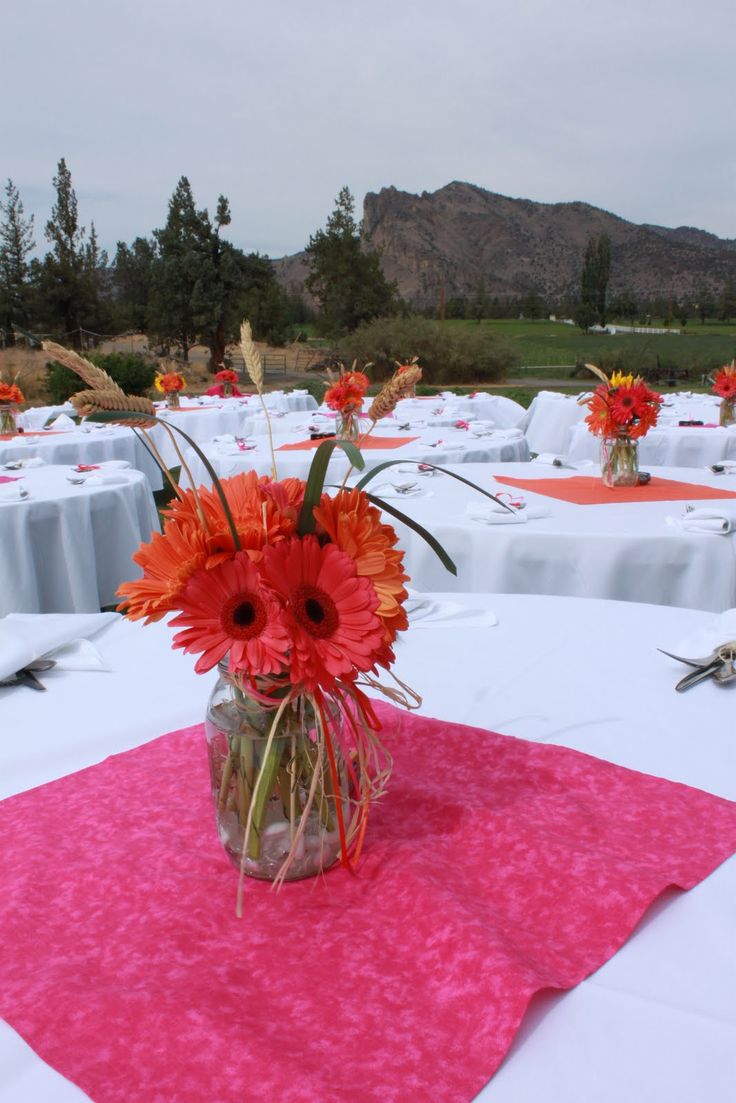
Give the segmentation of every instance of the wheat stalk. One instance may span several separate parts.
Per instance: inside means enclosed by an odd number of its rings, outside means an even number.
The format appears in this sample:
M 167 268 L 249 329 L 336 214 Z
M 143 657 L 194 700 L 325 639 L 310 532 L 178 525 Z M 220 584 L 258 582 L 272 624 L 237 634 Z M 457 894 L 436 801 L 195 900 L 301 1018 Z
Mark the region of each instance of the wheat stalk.
M 271 472 L 274 482 L 277 476 L 275 455 L 270 417 L 263 397 L 264 373 L 262 360 L 253 340 L 250 322 L 246 318 L 241 324 L 241 335 L 240 346 L 246 370 L 257 391 L 266 419 L 271 457 Z
M 584 366 L 598 377 L 604 384 L 609 385 L 609 378 L 600 368 L 595 365 L 586 362 Z
M 57 343 L 44 340 L 41 347 L 57 361 L 81 377 L 88 387 L 96 391 L 103 391 L 107 393 L 115 393 L 124 397 L 124 392 L 109 374 L 72 350 L 67 349 Z
M 241 325 L 241 334 L 240 345 L 246 370 L 258 393 L 262 395 L 264 380 L 264 371 L 261 356 L 253 340 L 251 326 L 249 320 L 244 320 Z
M 85 417 L 95 413 L 111 411 L 120 412 L 121 416 L 114 419 L 117 423 L 139 428 L 149 424 L 148 420 L 140 417 L 126 418 L 123 412 L 150 414 L 152 419 L 155 420 L 155 407 L 150 400 L 142 397 L 125 395 L 120 389 L 113 390 L 105 389 L 80 391 L 73 395 L 70 400 L 79 416 Z
M 368 411 L 368 417 L 375 424 L 378 420 L 391 414 L 400 400 L 413 389 L 422 377 L 422 368 L 413 364 L 404 371 L 396 374 L 386 382 L 379 393 L 373 401 Z

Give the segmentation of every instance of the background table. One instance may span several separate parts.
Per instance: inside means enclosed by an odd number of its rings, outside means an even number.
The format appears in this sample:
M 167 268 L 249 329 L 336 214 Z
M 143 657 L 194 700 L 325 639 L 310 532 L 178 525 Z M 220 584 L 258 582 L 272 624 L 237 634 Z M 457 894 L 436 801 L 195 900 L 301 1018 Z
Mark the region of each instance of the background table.
M 161 488 L 163 484 L 160 469 L 136 433 L 132 429 L 121 426 L 86 424 L 75 431 L 57 431 L 53 430 L 25 433 L 8 439 L 0 437 L 0 467 L 7 462 L 36 456 L 41 458 L 48 464 L 93 464 L 108 460 L 125 460 L 134 468 L 145 474 L 153 491 Z
M 484 498 L 445 475 L 414 478 L 420 494 L 390 501 L 431 531 L 458 565 L 458 578 L 451 577 L 422 538 L 398 523 L 412 585 L 423 590 L 446 589 L 537 593 L 609 598 L 722 611 L 736 603 L 736 534 L 724 536 L 685 533 L 667 525 L 667 516 L 681 517 L 686 501 L 615 504 L 615 491 L 610 491 L 611 505 L 578 505 L 518 490 L 494 480 L 493 476 L 562 479 L 579 473 L 533 463 L 500 467 L 469 464 L 454 469 L 488 491 L 524 495 L 528 507 L 544 510 L 549 516 L 514 525 L 487 525 L 471 519 L 466 512 L 468 502 L 483 508 Z M 669 468 L 652 472 L 666 478 L 736 491 L 736 476 Z M 580 472 L 598 477 L 597 467 Z M 712 506 L 718 502 L 693 502 L 694 506 Z M 736 509 L 736 498 L 727 507 Z
M 660 418 L 659 424 L 638 441 L 639 465 L 648 469 L 652 465 L 686 467 L 702 467 L 728 460 L 736 460 L 736 427 L 722 428 L 717 426 L 687 427 L 676 424 L 666 424 L 666 416 Z M 583 422 L 572 427 L 565 452 L 566 458 L 573 462 L 583 459 L 599 460 L 600 438 L 593 436 Z
M 97 484 L 74 485 L 68 481 L 72 468 L 51 466 L 9 473 L 23 477 L 20 484 L 28 490 L 29 497 L 20 501 L 0 501 L 0 616 L 12 612 L 92 612 L 116 601 L 116 588 L 125 580 L 140 577 L 142 572 L 130 558 L 142 540 L 149 541 L 152 531 L 159 529 L 158 515 L 147 478 L 135 470 L 110 470 L 104 474 L 116 480 L 115 485 Z
M 368 468 L 388 460 L 439 464 L 525 461 L 528 457 L 527 444 L 519 430 L 501 430 L 492 435 L 476 437 L 469 431 L 452 427 L 442 427 L 402 430 L 387 418 L 371 435 L 371 440 L 380 441 L 381 437 L 406 438 L 406 444 L 386 449 L 365 449 L 364 456 Z M 203 448 L 219 477 L 228 477 L 247 470 L 255 470 L 260 474 L 271 474 L 271 463 L 265 421 L 254 418 L 249 430 L 254 448 L 240 452 L 235 444 L 209 442 Z M 282 478 L 289 476 L 305 478 L 314 453 L 312 449 L 280 451 L 282 445 L 308 439 L 309 422 L 305 422 L 303 415 L 293 414 L 272 422 L 278 476 Z M 209 485 L 210 479 L 199 458 L 190 450 L 185 456 L 196 485 Z M 338 449 L 333 454 L 329 467 L 329 478 L 342 478 L 349 465 L 344 453 Z M 321 426 L 328 430 L 334 427 L 334 420 L 325 419 Z M 181 485 L 190 485 L 184 472 Z
M 682 639 L 715 624 L 718 618 L 694 611 L 610 602 L 500 595 L 442 596 L 475 608 L 493 608 L 500 622 L 493 628 L 462 628 L 440 620 L 407 633 L 397 647 L 397 674 L 424 694 L 424 714 L 494 729 L 523 738 L 566 745 L 617 763 L 736 799 L 736 749 L 732 728 L 735 689 L 705 685 L 682 696 L 672 690 L 682 667 L 657 652 L 658 646 L 676 651 Z M 736 1011 L 736 959 L 733 952 L 733 916 L 736 909 L 736 861 L 732 858 L 692 892 L 672 895 L 651 909 L 633 936 L 609 962 L 570 993 L 536 996 L 506 1061 L 479 1099 L 502 1103 L 612 1103 L 653 1101 L 727 1103 L 732 1098 Z M 170 634 L 163 625 L 142 626 L 118 622 L 95 639 L 113 673 L 49 673 L 47 694 L 0 689 L 0 716 L 7 731 L 23 731 L 28 737 L 0 740 L 0 782 L 3 796 L 43 783 L 177 728 L 201 721 L 214 675 L 194 676 L 192 659 L 170 650 Z M 11 1028 L 0 1029 L 0 1103 L 77 1103 L 86 1097 L 39 1060 Z M 442 748 L 427 748 L 441 763 Z

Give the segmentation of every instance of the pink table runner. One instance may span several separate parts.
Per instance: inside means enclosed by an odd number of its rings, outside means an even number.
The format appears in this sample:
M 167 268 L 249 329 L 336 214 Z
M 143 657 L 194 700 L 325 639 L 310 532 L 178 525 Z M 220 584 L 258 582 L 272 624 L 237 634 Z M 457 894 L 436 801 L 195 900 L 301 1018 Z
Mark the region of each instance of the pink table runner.
M 201 727 L 186 729 L 0 804 L 0 1012 L 45 1060 L 82 1088 L 97 1103 L 261 1103 L 412 1103 L 465 1101 L 474 1097 L 500 1064 L 535 991 L 573 986 L 605 962 L 624 942 L 650 903 L 668 886 L 693 887 L 736 849 L 736 805 L 696 790 L 617 767 L 577 752 L 379 708 L 396 762 L 390 793 L 373 811 L 363 863 L 356 878 L 338 869 L 322 880 L 287 884 L 278 896 L 262 883 L 247 883 L 244 920 L 234 914 L 237 875 L 216 840 Z

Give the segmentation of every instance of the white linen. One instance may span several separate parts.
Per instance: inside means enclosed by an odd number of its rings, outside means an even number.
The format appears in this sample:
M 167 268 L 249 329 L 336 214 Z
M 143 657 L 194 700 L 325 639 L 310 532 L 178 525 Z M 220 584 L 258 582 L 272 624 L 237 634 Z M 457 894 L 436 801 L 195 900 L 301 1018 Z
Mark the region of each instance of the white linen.
M 84 422 L 73 431 L 52 431 L 18 436 L 9 441 L 0 441 L 0 466 L 16 460 L 27 461 L 31 458 L 39 458 L 49 465 L 70 464 L 98 464 L 106 460 L 125 460 L 134 468 L 145 473 L 153 490 L 161 489 L 163 485 L 160 469 L 134 431 L 126 427 Z
M 440 623 L 407 633 L 397 647 L 396 674 L 424 694 L 424 714 L 494 729 L 523 738 L 566 745 L 611 761 L 736 799 L 733 719 L 734 689 L 706 684 L 682 696 L 673 691 L 683 667 L 655 650 L 712 627 L 716 618 L 701 612 L 640 605 L 526 596 L 434 594 L 431 599 L 496 611 L 499 624 L 489 631 Z M 733 857 L 690 893 L 670 893 L 651 910 L 625 945 L 598 971 L 567 994 L 540 994 L 533 1003 L 505 1062 L 478 1098 L 485 1103 L 615 1103 L 666 1100 L 670 1103 L 726 1103 L 732 1095 L 736 1009 L 736 958 L 733 953 L 733 916 L 736 912 L 736 862 Z M 170 649 L 170 632 L 162 625 L 142 626 L 118 621 L 100 633 L 99 642 L 115 673 L 106 675 L 49 671 L 46 694 L 0 689 L 0 713 L 5 731 L 25 731 L 27 739 L 0 739 L 0 783 L 4 795 L 20 791 L 91 764 L 167 731 L 201 721 L 213 675 L 194 676 L 192 659 Z M 0 1103 L 72 1103 L 87 1098 L 37 1057 L 8 1026 L 0 1034 Z
M 101 606 L 115 603 L 118 585 L 143 573 L 131 558 L 141 542 L 150 540 L 152 531 L 159 531 L 159 520 L 150 485 L 143 473 L 130 469 L 88 478 L 67 467 L 49 466 L 25 471 L 21 483 L 30 492 L 26 501 L 4 502 L 0 508 L 0 616 L 13 612 L 98 612 Z
M 544 519 L 550 516 L 550 511 L 539 508 L 514 508 L 510 511 L 484 499 L 468 502 L 466 506 L 466 513 L 472 520 L 491 525 L 504 524 L 525 524 L 532 520 Z
M 70 659 L 76 664 L 76 655 L 67 650 L 61 655 L 60 649 L 68 649 L 69 644 L 88 639 L 119 618 L 118 614 L 110 612 L 89 614 L 48 614 L 42 615 L 10 614 L 0 620 L 0 679 L 6 678 L 40 657 L 52 658 L 63 663 L 63 658 Z
M 577 403 L 578 395 L 568 395 L 541 390 L 532 401 L 522 424 L 530 450 L 537 453 L 552 452 L 559 455 L 566 451 L 568 444 L 569 429 L 586 417 L 587 409 Z
M 366 470 L 386 461 L 413 461 L 436 464 L 501 462 L 522 461 L 528 459 L 528 448 L 523 435 L 517 430 L 501 430 L 489 436 L 475 437 L 467 430 L 451 427 L 400 430 L 398 422 L 379 426 L 371 434 L 372 440 L 379 440 L 381 436 L 406 437 L 407 444 L 398 448 L 364 450 Z M 229 477 L 243 471 L 254 470 L 263 475 L 271 473 L 271 457 L 264 418 L 254 417 L 245 449 L 222 442 L 208 442 L 201 446 L 219 477 Z M 272 424 L 277 470 L 280 478 L 291 476 L 305 478 L 314 454 L 313 450 L 279 451 L 280 446 L 309 438 L 303 414 L 288 414 Z M 209 485 L 211 480 L 203 464 L 192 450 L 187 450 L 185 457 L 195 485 Z M 329 464 L 329 479 L 341 479 L 350 465 L 342 449 L 335 449 Z M 181 486 L 190 486 L 189 475 L 182 470 Z
M 601 597 L 720 611 L 736 604 L 736 539 L 706 539 L 668 526 L 665 518 L 683 511 L 686 504 L 713 509 L 733 509 L 734 500 L 616 503 L 614 491 L 610 504 L 578 505 L 523 490 L 529 522 L 482 524 L 468 516 L 467 506 L 479 511 L 488 508 L 488 500 L 443 473 L 431 478 L 432 496 L 407 502 L 405 512 L 431 532 L 458 566 L 457 578 L 452 577 L 419 535 L 395 521 L 413 586 L 418 590 L 501 591 Z M 449 468 L 494 494 L 520 494 L 518 489 L 494 480 L 493 475 L 530 479 L 562 479 L 576 476 L 576 471 L 525 464 L 487 465 L 465 464 Z M 736 492 L 736 476 L 689 470 L 654 470 L 655 475 Z M 537 509 L 547 512 L 545 519 L 532 520 Z M 585 473 L 598 478 L 597 467 Z
M 710 427 L 660 426 L 659 424 L 638 441 L 639 466 L 646 468 L 650 466 L 687 467 L 709 466 L 730 459 L 736 459 L 736 428 Z M 572 428 L 566 449 L 567 461 L 572 462 L 584 460 L 598 460 L 601 440 L 589 432 L 583 423 Z
M 15 483 L 8 483 L 0 484 L 0 501 L 16 502 L 28 498 L 28 490 L 21 482 Z
M 75 431 L 77 427 L 76 423 L 72 419 L 67 413 L 61 413 L 55 418 L 51 424 L 51 429 L 62 431 Z
M 74 408 L 70 401 L 62 404 L 36 407 L 30 407 L 15 417 L 16 425 L 26 430 L 39 430 L 51 420 L 63 413 L 72 417 L 76 414 Z
M 202 406 L 192 403 L 181 409 L 164 409 L 157 411 L 157 417 L 187 434 L 197 445 L 221 435 L 246 436 L 250 422 L 247 406 L 239 399 L 219 399 L 217 405 Z M 151 436 L 169 469 L 180 465 L 181 461 L 169 433 L 163 425 L 154 425 L 150 431 Z M 191 448 L 179 432 L 174 431 L 177 446 L 183 451 Z
M 686 532 L 725 535 L 731 534 L 736 527 L 736 508 L 729 509 L 724 506 L 716 508 L 708 507 L 688 510 L 680 517 L 667 517 L 666 519 L 669 524 Z

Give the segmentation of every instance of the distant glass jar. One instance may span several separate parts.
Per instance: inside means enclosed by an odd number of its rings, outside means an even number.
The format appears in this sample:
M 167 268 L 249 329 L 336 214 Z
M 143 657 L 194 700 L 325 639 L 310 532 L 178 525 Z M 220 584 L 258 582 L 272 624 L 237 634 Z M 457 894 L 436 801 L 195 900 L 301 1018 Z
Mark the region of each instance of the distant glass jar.
M 639 484 L 638 442 L 625 432 L 621 432 L 616 437 L 610 438 L 604 437 L 601 442 L 600 451 L 600 462 L 602 481 L 608 487 L 633 486 Z
M 722 398 L 720 405 L 720 425 L 726 427 L 736 423 L 736 398 Z

